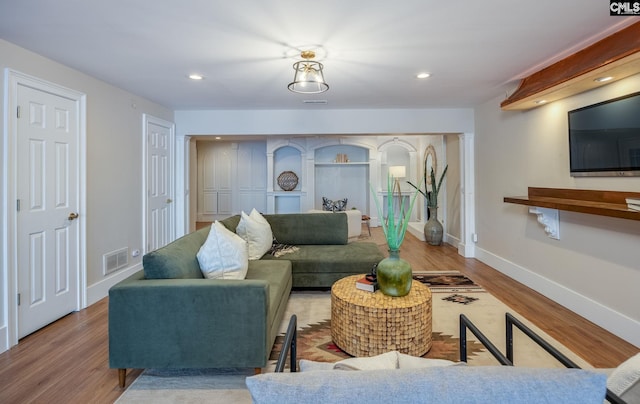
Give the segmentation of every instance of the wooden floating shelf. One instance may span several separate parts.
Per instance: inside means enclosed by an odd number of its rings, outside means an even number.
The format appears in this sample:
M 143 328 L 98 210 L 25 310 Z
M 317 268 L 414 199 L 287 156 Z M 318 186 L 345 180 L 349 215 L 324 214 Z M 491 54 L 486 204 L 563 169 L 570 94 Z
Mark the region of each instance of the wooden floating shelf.
M 506 110 L 524 110 L 534 108 L 542 104 L 538 103 L 543 100 L 547 103 L 574 95 L 630 76 L 640 72 L 640 22 L 631 25 L 571 55 L 523 79 L 515 92 L 501 103 L 501 109 Z M 612 76 L 611 80 L 604 82 L 598 82 L 593 80 L 605 76 Z
M 627 208 L 626 198 L 633 198 L 640 199 L 640 192 L 605 191 L 550 188 L 542 188 L 528 187 L 528 196 L 504 197 L 504 202 L 509 203 L 583 213 L 634 220 L 640 220 L 640 212 L 631 210 Z

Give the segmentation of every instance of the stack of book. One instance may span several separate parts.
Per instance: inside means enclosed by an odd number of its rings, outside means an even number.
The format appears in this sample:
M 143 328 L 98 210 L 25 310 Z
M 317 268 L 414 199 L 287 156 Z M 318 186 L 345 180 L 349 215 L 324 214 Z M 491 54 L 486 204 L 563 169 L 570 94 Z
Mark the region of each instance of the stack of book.
M 640 199 L 634 198 L 626 198 L 628 209 L 636 211 L 640 211 Z
M 370 292 L 374 292 L 378 289 L 378 285 L 377 282 L 375 282 L 369 281 L 366 277 L 362 277 L 356 281 L 356 288 L 362 290 Z

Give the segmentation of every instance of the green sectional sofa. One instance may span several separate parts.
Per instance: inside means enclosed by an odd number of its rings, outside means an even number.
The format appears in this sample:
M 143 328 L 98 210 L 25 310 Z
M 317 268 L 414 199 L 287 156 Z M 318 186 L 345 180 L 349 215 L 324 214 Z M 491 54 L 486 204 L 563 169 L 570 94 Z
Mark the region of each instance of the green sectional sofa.
M 274 237 L 279 243 L 298 246 L 298 251 L 286 254 L 277 258 L 267 253 L 260 260 L 283 260 L 290 261 L 292 265 L 293 287 L 330 287 L 337 280 L 347 276 L 356 274 L 369 273 L 374 265 L 381 261 L 384 257 L 376 244 L 368 242 L 360 242 L 348 243 L 348 234 L 347 215 L 341 212 L 329 214 L 325 213 L 280 214 L 264 215 L 271 227 Z M 228 229 L 234 231 L 240 220 L 240 216 L 236 215 L 221 221 Z
M 191 233 L 143 257 L 143 270 L 113 286 L 109 292 L 109 367 L 119 369 L 120 386 L 125 386 L 126 368 L 198 368 L 243 367 L 259 369 L 265 367 L 283 317 L 292 287 L 329 287 L 336 280 L 348 275 L 367 272 L 384 257 L 375 243 L 347 243 L 347 215 L 337 214 L 299 214 L 265 215 L 278 242 L 297 246 L 299 250 L 274 259 L 268 252 L 262 259 L 250 261 L 246 278 L 242 280 L 207 279 L 202 276 L 196 255 L 208 236 L 209 226 Z M 220 221 L 233 232 L 239 221 L 239 215 Z

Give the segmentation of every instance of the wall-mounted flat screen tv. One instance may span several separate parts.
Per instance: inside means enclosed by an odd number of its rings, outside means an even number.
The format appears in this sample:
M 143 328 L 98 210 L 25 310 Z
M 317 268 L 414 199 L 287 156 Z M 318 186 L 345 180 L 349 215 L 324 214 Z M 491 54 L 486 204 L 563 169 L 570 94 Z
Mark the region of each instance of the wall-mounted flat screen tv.
M 574 110 L 568 112 L 570 156 L 570 171 L 572 176 L 640 176 L 640 92 Z

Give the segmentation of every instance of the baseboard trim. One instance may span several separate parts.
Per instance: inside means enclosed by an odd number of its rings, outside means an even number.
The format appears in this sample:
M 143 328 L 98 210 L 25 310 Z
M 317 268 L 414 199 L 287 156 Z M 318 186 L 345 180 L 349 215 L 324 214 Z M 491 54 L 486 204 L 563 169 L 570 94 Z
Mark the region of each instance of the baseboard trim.
M 467 243 L 459 242 L 457 245 L 458 254 L 466 258 L 475 258 L 475 244 L 471 243 Z
M 2 326 L 4 327 L 0 327 L 0 353 L 7 351 L 9 348 L 8 327 L 6 326 Z
M 504 274 L 544 295 L 579 315 L 634 345 L 640 346 L 640 322 L 601 304 L 558 283 L 542 276 L 530 270 L 480 248 L 476 247 L 475 258 L 490 266 Z
M 87 306 L 89 306 L 108 296 L 108 291 L 112 286 L 137 272 L 142 269 L 142 264 L 138 262 L 138 264 L 123 270 L 116 272 L 96 283 L 87 287 Z
M 424 232 L 424 223 L 422 222 L 409 222 L 407 229 L 409 233 L 413 235 L 417 238 L 422 241 L 425 241 Z

